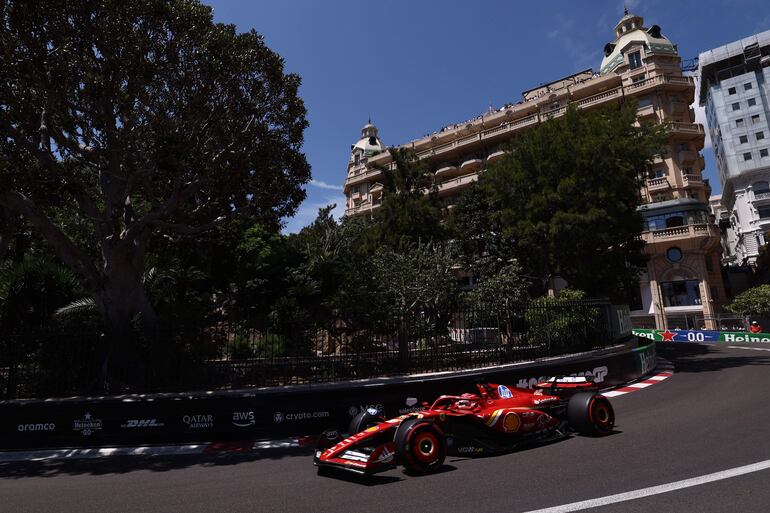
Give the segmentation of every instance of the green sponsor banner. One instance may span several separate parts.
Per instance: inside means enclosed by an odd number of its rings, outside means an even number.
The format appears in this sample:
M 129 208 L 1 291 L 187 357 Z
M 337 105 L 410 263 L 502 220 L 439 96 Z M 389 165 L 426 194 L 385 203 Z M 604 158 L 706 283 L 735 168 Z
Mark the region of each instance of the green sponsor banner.
M 645 346 L 634 349 L 633 353 L 637 372 L 641 375 L 647 374 L 656 368 L 656 348 L 654 343 L 649 343 Z
M 633 329 L 631 334 L 644 338 L 656 341 L 677 342 L 723 342 L 727 343 L 746 342 L 759 342 L 770 343 L 770 333 L 757 333 L 725 331 L 695 330 L 664 330 L 642 329 Z

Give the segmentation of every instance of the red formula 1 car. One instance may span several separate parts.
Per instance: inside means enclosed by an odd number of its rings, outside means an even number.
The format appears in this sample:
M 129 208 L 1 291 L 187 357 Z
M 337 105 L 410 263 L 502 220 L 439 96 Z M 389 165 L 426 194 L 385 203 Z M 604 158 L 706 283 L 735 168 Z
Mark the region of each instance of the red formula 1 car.
M 568 436 L 571 431 L 587 435 L 603 435 L 612 431 L 615 419 L 613 409 L 608 399 L 595 393 L 598 386 L 582 377 L 564 377 L 538 383 L 533 390 L 494 384 L 478 384 L 478 394 L 467 393 L 460 396 L 442 396 L 424 410 L 385 420 L 371 410 L 360 413 L 352 420 L 348 437 L 340 441 L 338 437 L 328 437 L 328 448 L 315 451 L 314 463 L 321 471 L 337 469 L 368 475 L 380 472 L 402 465 L 409 474 L 427 474 L 441 467 L 447 454 L 461 456 L 479 456 L 510 451 L 525 444 L 548 441 Z

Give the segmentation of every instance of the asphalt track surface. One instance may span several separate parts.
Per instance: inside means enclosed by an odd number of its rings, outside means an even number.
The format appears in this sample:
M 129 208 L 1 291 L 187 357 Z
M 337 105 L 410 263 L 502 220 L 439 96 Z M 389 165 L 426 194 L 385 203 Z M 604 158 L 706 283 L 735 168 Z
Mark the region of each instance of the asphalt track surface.
M 551 444 L 499 456 L 476 459 L 448 458 L 442 472 L 424 477 L 408 477 L 399 468 L 365 482 L 317 477 L 308 449 L 297 448 L 238 455 L 157 457 L 120 457 L 98 460 L 9 463 L 0 465 L 0 512 L 185 512 L 386 512 L 401 511 L 438 512 L 521 512 L 547 508 L 685 480 L 770 459 L 770 351 L 752 351 L 741 348 L 677 343 L 659 347 L 659 355 L 673 361 L 677 369 L 672 377 L 646 389 L 612 399 L 617 415 L 616 433 L 603 438 L 575 437 Z M 581 511 L 608 512 L 686 511 L 709 512 L 770 512 L 770 468 L 706 484 Z

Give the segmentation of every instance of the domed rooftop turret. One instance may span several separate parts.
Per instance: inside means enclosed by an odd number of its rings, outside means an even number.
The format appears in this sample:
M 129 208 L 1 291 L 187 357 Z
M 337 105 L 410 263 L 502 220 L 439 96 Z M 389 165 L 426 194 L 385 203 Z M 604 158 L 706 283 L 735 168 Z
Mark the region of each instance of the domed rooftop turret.
M 381 141 L 378 136 L 378 128 L 369 121 L 361 130 L 361 138 L 355 144 L 351 146 L 351 153 L 350 162 L 356 164 L 360 163 L 360 159 L 381 153 L 385 149 L 385 145 Z
M 643 56 L 654 54 L 678 55 L 676 47 L 666 37 L 661 35 L 661 29 L 657 24 L 647 28 L 643 26 L 645 20 L 640 16 L 631 14 L 625 8 L 624 15 L 616 25 L 614 29 L 616 37 L 615 41 L 604 45 L 604 57 L 601 64 L 600 73 L 604 74 L 615 71 L 623 71 L 626 65 L 631 65 L 625 57 L 626 49 L 635 44 L 641 44 L 644 48 Z

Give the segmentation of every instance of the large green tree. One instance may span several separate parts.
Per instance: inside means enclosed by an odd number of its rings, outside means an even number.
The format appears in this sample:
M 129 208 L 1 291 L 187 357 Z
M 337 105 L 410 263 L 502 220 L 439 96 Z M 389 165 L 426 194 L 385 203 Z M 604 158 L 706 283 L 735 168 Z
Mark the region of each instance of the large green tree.
M 508 155 L 482 175 L 477 185 L 476 201 L 458 210 L 458 215 L 466 217 L 453 223 L 465 229 L 457 236 L 477 254 L 490 254 L 501 250 L 510 251 L 508 257 L 515 257 L 528 275 L 542 279 L 557 274 L 590 295 L 622 295 L 635 287 L 636 267 L 644 264 L 641 252 L 644 243 L 636 238 L 642 230 L 642 218 L 636 209 L 640 202 L 639 177 L 647 170 L 653 156 L 661 151 L 666 133 L 665 125 L 636 125 L 636 105 L 630 102 L 620 108 L 585 112 L 571 106 L 563 117 L 547 121 L 511 141 Z
M 730 304 L 726 306 L 726 310 L 745 316 L 770 316 L 770 285 L 760 285 L 749 289 L 736 296 Z
M 401 251 L 416 244 L 442 240 L 446 237 L 446 232 L 442 225 L 442 203 L 439 197 L 433 173 L 424 162 L 407 150 L 391 148 L 392 166 L 381 169 L 383 176 L 383 192 L 382 203 L 373 216 L 373 226 L 370 232 L 370 251 L 382 246 Z
M 78 2 L 6 0 L 0 4 L 0 143 L 0 215 L 4 239 L 15 216 L 20 215 L 52 246 L 57 256 L 74 272 L 116 334 L 122 332 L 137 313 L 150 322 L 156 316 L 142 284 L 148 249 L 158 241 L 196 235 L 236 218 L 275 226 L 279 218 L 292 213 L 304 197 L 301 185 L 309 180 L 309 167 L 301 151 L 306 109 L 298 96 L 299 76 L 284 73 L 282 58 L 268 48 L 257 32 L 237 33 L 234 26 L 213 23 L 211 9 L 194 0 L 98 0 Z

